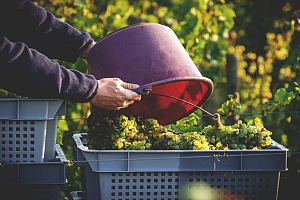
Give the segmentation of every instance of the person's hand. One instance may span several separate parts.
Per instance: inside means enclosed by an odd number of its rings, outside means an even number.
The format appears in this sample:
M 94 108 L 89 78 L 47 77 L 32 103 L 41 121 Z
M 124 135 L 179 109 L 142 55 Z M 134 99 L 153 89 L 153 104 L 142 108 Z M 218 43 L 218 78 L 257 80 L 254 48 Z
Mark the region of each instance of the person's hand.
M 121 110 L 119 109 L 125 108 L 132 104 L 136 101 L 140 101 L 142 96 L 130 90 L 136 88 L 140 86 L 136 84 L 126 83 L 121 80 L 122 79 L 116 78 L 105 78 L 98 80 L 98 85 L 99 85 L 97 94 L 95 96 L 90 102 L 93 106 L 99 107 L 110 110 Z

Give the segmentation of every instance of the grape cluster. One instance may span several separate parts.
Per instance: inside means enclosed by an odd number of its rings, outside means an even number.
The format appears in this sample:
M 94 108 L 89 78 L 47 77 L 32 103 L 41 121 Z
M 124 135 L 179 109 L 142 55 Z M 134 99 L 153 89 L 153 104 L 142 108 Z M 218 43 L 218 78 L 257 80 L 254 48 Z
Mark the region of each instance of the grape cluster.
M 96 123 L 88 132 L 89 136 L 89 147 L 93 149 L 107 150 L 110 149 L 139 150 L 166 150 L 193 149 L 202 150 L 209 149 L 205 136 L 202 135 L 196 132 L 189 132 L 180 134 L 172 130 L 168 130 L 165 126 L 160 125 L 156 119 L 148 118 L 141 118 L 129 117 L 122 115 L 112 118 L 105 117 L 100 123 Z
M 236 124 L 229 126 L 213 126 L 209 125 L 205 127 L 200 131 L 196 132 L 191 132 L 179 133 L 173 130 L 169 130 L 164 126 L 160 125 L 156 119 L 136 117 L 129 117 L 122 115 L 118 116 L 112 117 L 106 117 L 93 125 L 88 132 L 89 136 L 89 147 L 92 149 L 107 150 L 111 149 L 136 150 L 217 150 L 240 149 L 261 149 L 271 145 L 271 132 L 266 129 L 262 126 L 254 126 L 248 125 L 239 120 Z
M 200 132 L 206 136 L 207 140 L 210 144 L 210 149 L 215 150 L 224 149 L 222 150 L 233 149 L 262 149 L 267 147 L 271 145 L 271 138 L 272 132 L 263 127 L 263 125 L 257 126 L 252 125 L 248 125 L 239 120 L 235 124 L 228 126 L 220 126 L 218 127 L 209 125 L 203 128 L 204 129 Z

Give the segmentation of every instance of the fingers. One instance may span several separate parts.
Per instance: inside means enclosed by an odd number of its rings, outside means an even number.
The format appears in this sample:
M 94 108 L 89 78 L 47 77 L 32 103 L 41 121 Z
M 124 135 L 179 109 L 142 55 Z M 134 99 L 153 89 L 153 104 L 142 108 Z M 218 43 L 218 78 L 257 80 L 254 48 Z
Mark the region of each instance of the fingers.
M 137 93 L 130 90 L 127 90 L 124 92 L 126 97 L 127 101 L 133 100 L 134 101 L 140 101 L 141 99 L 141 95 Z
M 139 85 L 130 83 L 123 82 L 121 85 L 123 88 L 130 90 L 132 90 L 139 87 Z
M 132 90 L 139 87 L 139 85 L 137 84 L 135 84 L 123 82 L 123 83 L 120 85 L 124 88 L 128 90 L 130 90 L 130 91 L 126 91 L 126 94 L 129 100 L 130 99 L 135 100 L 131 103 L 130 104 L 134 103 L 134 101 L 140 101 L 141 99 L 141 95 L 137 94 L 136 92 L 132 92 L 131 90 Z
M 134 100 L 129 100 L 131 101 L 124 101 L 123 105 L 121 107 L 117 107 L 116 110 L 121 110 L 119 109 L 127 108 L 127 107 L 135 102 Z

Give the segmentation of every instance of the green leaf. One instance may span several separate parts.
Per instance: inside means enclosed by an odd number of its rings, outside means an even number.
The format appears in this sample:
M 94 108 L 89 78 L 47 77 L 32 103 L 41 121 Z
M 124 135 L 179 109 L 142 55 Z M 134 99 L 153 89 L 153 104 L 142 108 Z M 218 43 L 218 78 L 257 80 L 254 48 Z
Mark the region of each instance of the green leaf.
M 234 25 L 234 19 L 236 16 L 234 10 L 227 5 L 224 5 L 223 7 L 223 11 L 225 19 L 225 26 L 229 29 L 231 29 Z
M 293 92 L 287 92 L 285 88 L 280 88 L 280 90 L 279 88 L 275 94 L 275 98 L 281 106 L 282 105 L 286 105 L 290 103 L 291 101 L 295 96 Z

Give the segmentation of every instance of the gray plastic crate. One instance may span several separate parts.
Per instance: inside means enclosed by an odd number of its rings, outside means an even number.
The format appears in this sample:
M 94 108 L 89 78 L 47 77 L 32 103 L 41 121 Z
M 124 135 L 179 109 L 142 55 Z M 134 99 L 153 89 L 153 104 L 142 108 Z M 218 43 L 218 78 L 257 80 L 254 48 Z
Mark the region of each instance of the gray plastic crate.
M 204 150 L 149 150 L 145 151 L 125 150 L 90 150 L 82 143 L 82 139 L 87 137 L 87 134 L 74 134 L 73 139 L 74 143 L 73 154 L 76 165 L 81 167 L 82 174 L 83 194 L 84 199 L 116 200 L 123 199 L 134 200 L 147 199 L 151 200 L 160 199 L 166 200 L 170 199 L 175 200 L 198 200 L 204 195 L 206 199 L 239 199 L 248 200 L 252 199 L 271 200 L 277 199 L 280 171 L 287 171 L 287 153 L 288 149 L 272 140 L 272 148 L 263 150 L 230 150 L 226 151 L 220 150 L 212 150 L 208 151 Z
M 2 98 L 0 101 L 0 142 L 1 146 L 0 151 L 0 163 L 36 162 L 40 162 L 47 161 L 55 156 L 55 148 L 57 129 L 57 125 L 58 115 L 65 115 L 65 107 L 64 100 L 56 99 L 38 99 L 16 98 Z
M 15 164 L 9 163 L 5 164 L 0 167 L 0 189 L 1 199 L 21 199 L 36 200 L 40 199 L 47 200 L 57 200 L 59 197 L 60 187 L 66 183 L 66 166 L 67 160 L 61 149 L 59 145 L 55 145 L 56 153 L 56 158 L 53 157 L 52 162 L 34 163 L 21 163 Z

